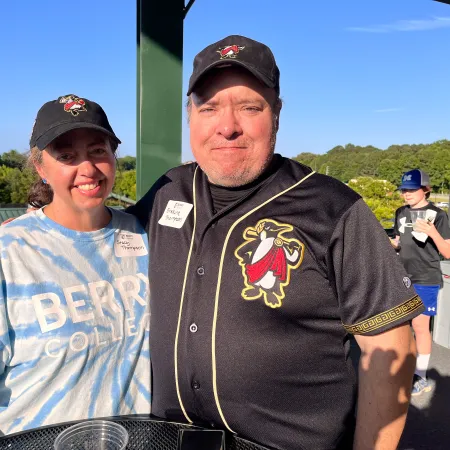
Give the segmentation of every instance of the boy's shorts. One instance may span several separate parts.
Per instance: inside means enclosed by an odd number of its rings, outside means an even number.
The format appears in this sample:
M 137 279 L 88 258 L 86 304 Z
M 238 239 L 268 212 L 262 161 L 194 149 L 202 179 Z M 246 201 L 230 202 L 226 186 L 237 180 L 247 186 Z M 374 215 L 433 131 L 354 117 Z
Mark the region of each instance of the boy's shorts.
M 440 285 L 423 285 L 413 284 L 414 288 L 421 299 L 425 307 L 424 315 L 431 316 L 435 316 L 437 312 L 437 304 L 438 294 L 440 289 Z

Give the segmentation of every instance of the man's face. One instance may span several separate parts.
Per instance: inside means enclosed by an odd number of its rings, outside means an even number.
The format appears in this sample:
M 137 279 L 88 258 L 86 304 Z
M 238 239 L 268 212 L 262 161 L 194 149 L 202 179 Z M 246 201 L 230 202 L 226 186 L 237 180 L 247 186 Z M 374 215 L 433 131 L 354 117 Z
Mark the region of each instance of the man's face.
M 275 91 L 264 86 L 247 71 L 237 68 L 225 68 L 212 72 L 192 94 L 190 110 L 190 142 L 193 155 L 211 183 L 222 186 L 233 187 L 245 185 L 256 179 L 268 166 L 273 156 L 278 119 L 281 107 L 278 103 Z

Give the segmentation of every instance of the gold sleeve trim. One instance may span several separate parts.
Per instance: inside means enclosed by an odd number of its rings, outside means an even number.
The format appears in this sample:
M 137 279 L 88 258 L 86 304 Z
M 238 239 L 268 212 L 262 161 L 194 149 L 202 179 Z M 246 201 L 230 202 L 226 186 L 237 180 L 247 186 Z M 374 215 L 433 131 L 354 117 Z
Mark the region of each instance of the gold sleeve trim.
M 405 317 L 410 315 L 410 314 L 420 310 L 424 306 L 418 295 L 417 295 L 399 305 L 379 314 L 354 325 L 343 325 L 347 332 L 354 334 L 365 334 L 384 327 L 389 324 L 396 322 Z

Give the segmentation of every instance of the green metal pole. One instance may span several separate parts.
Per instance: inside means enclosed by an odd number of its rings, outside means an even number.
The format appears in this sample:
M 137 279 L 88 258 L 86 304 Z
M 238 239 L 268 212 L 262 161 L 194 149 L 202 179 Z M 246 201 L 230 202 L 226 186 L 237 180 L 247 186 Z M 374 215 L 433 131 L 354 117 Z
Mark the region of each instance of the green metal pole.
M 181 163 L 182 103 L 182 64 L 183 42 L 183 20 L 185 13 L 184 0 L 138 0 L 137 27 L 137 199 L 141 198 L 149 188 L 165 171 Z

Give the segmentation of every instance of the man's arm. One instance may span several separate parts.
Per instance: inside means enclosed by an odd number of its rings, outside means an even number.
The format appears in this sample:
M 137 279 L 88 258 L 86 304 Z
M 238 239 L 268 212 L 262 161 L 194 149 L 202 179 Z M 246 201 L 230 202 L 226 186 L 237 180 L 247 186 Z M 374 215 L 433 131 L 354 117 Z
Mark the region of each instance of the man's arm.
M 149 190 L 136 204 L 126 208 L 125 212 L 134 215 L 139 221 L 144 229 L 148 232 L 150 218 L 157 193 L 164 185 L 172 181 L 165 175 L 164 175 L 158 179 Z
M 355 335 L 356 340 L 361 349 L 361 357 L 359 365 L 359 381 L 356 432 L 354 443 L 354 450 L 395 450 L 398 445 L 405 423 L 409 403 L 416 358 L 415 343 L 411 332 L 409 322 L 375 336 L 369 336 Z

